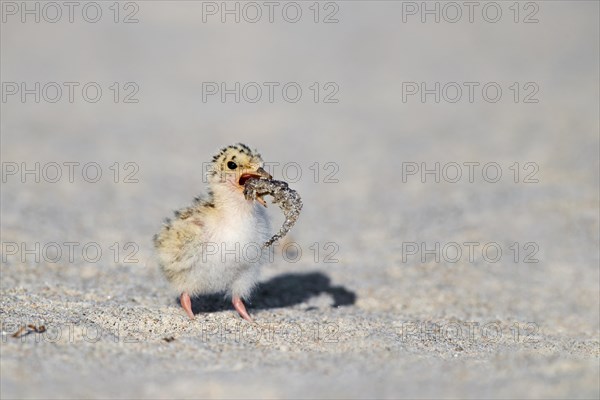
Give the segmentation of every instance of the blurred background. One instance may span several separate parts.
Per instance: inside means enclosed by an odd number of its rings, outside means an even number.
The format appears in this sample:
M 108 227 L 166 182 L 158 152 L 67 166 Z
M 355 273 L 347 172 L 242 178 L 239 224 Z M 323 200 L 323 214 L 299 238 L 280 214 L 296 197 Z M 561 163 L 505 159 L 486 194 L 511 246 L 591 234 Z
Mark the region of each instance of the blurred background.
M 210 2 L 192 1 L 76 2 L 72 9 L 62 3 L 1 1 L 1 154 L 2 319 L 54 321 L 56 325 L 110 327 L 154 318 L 178 340 L 168 345 L 156 331 L 142 329 L 134 346 L 104 337 L 95 343 L 65 337 L 56 343 L 11 340 L 8 328 L 2 332 L 2 397 L 26 396 L 147 397 L 399 397 L 403 396 L 516 397 L 592 397 L 598 395 L 600 311 L 599 229 L 599 3 L 586 1 L 518 2 L 425 2 L 351 1 L 321 2 Z M 266 286 L 255 299 L 257 322 L 333 323 L 341 334 L 335 345 L 318 342 L 254 344 L 202 339 L 202 327 L 183 321 L 173 295 L 156 269 L 151 240 L 164 218 L 205 191 L 204 169 L 218 148 L 241 141 L 261 152 L 276 179 L 286 180 L 303 196 L 304 210 L 289 239 L 301 249 L 294 263 L 279 249 L 274 262 L 263 269 Z M 498 323 L 504 334 L 502 341 L 471 340 L 469 346 L 418 336 L 415 342 L 400 341 L 397 334 L 411 321 Z M 225 306 L 201 318 L 219 324 L 234 318 Z M 98 261 L 80 255 L 80 249 L 90 242 L 103 251 Z M 514 340 L 514 325 L 525 330 L 536 342 Z M 486 258 L 481 249 L 490 242 L 503 253 Z M 67 258 L 65 241 L 79 243 L 73 259 Z M 30 377 L 31 355 L 44 375 Z M 470 242 L 479 243 L 472 260 L 467 257 Z M 463 254 L 456 262 L 451 243 L 457 243 Z M 271 206 L 275 227 L 282 219 L 278 209 Z M 279 382 L 283 370 L 295 383 Z M 62 256 L 47 244 L 58 243 Z

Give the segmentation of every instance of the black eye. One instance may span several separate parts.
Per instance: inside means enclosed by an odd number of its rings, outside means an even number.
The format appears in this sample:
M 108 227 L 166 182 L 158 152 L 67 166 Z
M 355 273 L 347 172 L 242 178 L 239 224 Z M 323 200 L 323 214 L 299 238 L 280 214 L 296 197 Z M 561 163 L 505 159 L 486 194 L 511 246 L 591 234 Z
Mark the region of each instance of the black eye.
M 232 170 L 233 170 L 237 168 L 237 164 L 235 162 L 231 161 L 230 161 L 227 163 L 227 167 Z

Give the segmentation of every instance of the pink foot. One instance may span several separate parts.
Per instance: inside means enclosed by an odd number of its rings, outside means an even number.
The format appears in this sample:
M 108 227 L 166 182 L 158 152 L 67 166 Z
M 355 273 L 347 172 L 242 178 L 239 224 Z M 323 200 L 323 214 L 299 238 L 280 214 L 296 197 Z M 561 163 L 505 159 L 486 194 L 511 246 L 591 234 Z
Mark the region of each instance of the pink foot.
M 234 297 L 232 302 L 234 307 L 242 318 L 252 323 L 253 321 L 249 314 L 248 313 L 243 302 L 242 301 L 239 297 Z
M 183 292 L 180 297 L 180 301 L 181 305 L 186 312 L 190 319 L 194 319 L 194 315 L 192 311 L 190 295 L 186 292 Z

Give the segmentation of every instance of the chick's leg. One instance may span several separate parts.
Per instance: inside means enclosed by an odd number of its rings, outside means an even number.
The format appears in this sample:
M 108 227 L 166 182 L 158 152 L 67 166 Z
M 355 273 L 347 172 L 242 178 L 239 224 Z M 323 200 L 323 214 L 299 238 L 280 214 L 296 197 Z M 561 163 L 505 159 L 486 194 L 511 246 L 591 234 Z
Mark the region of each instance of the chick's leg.
M 243 302 L 242 302 L 241 298 L 237 297 L 233 297 L 233 301 L 232 302 L 234 307 L 242 318 L 252 323 L 253 321 L 249 314 L 248 313 Z
M 194 315 L 192 311 L 191 300 L 190 296 L 187 292 L 183 292 L 180 297 L 180 303 L 183 308 L 186 312 L 190 319 L 194 319 Z

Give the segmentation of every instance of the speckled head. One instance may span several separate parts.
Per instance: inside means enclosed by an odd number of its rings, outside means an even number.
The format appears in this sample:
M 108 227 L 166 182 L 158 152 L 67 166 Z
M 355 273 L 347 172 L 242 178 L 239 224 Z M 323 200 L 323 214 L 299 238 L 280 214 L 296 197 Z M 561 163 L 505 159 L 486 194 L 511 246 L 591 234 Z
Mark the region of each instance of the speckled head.
M 208 179 L 211 184 L 225 184 L 234 186 L 242 191 L 246 180 L 252 177 L 263 177 L 271 179 L 271 175 L 264 170 L 264 162 L 261 156 L 256 150 L 251 150 L 246 144 L 239 143 L 222 148 L 213 158 L 212 165 L 207 174 Z

